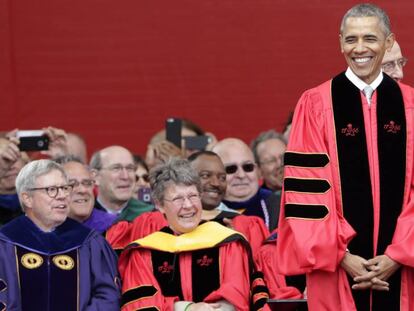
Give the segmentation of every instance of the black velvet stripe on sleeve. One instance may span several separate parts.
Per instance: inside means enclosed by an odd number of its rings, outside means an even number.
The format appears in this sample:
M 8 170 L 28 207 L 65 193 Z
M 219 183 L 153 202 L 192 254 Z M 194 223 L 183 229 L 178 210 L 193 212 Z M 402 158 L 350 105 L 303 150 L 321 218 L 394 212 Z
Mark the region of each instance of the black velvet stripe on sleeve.
M 310 193 L 324 193 L 328 191 L 331 187 L 328 181 L 323 179 L 305 179 L 288 177 L 284 179 L 284 190 L 287 191 L 301 192 Z
M 154 286 L 150 285 L 145 285 L 134 288 L 128 290 L 122 294 L 121 303 L 121 307 L 136 300 L 147 297 L 151 297 L 155 295 L 157 293 L 157 289 Z
M 325 167 L 329 162 L 329 158 L 327 154 L 317 153 L 304 153 L 290 152 L 286 152 L 284 156 L 284 165 L 287 166 L 308 167 L 311 168 Z
M 289 203 L 285 204 L 285 218 L 294 217 L 292 218 L 314 219 L 322 219 L 327 216 L 329 212 L 328 208 L 324 205 L 316 205 L 300 204 L 296 204 Z

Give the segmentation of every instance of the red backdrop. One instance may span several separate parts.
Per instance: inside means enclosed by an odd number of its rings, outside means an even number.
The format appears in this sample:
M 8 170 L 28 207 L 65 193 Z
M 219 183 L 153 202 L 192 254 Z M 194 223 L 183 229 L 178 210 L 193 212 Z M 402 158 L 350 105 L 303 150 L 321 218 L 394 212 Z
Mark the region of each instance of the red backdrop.
M 35 129 L 49 125 L 80 133 L 86 138 L 90 152 L 111 144 L 120 144 L 142 154 L 152 133 L 163 127 L 166 116 L 177 116 L 189 118 L 220 137 L 237 136 L 248 142 L 261 131 L 271 128 L 282 129 L 285 120 L 303 91 L 322 82 L 346 67 L 339 50 L 338 31 L 341 16 L 357 1 L 303 0 L 134 0 L 58 0 L 28 1 L 0 0 L 0 130 L 7 130 L 17 127 L 21 129 Z M 410 0 L 377 1 L 390 15 L 394 30 L 406 56 L 411 60 L 414 50 L 412 35 L 414 27 L 414 2 Z M 405 71 L 405 82 L 412 85 L 414 80 L 413 65 L 409 63 Z

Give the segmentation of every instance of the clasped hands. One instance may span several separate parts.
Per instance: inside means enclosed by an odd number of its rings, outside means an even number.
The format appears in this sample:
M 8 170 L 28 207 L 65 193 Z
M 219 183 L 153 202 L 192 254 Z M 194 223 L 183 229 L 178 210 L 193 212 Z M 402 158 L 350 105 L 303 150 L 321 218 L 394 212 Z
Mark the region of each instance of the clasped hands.
M 380 255 L 368 260 L 367 260 L 357 255 L 355 255 L 347 251 L 341 263 L 341 267 L 352 277 L 355 284 L 351 285 L 353 290 L 363 290 L 370 289 L 382 291 L 389 291 L 389 286 L 388 279 L 393 273 L 399 269 L 401 265 L 386 255 Z

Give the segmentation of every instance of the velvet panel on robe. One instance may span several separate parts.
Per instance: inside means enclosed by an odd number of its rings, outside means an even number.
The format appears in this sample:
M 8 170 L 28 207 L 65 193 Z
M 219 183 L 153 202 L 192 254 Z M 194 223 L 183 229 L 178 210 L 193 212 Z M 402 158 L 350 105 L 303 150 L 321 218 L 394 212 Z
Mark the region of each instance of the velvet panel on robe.
M 159 310 L 174 310 L 174 303 L 180 299 L 177 296 L 169 297 L 162 294 L 161 288 L 156 279 L 153 273 L 151 254 L 151 250 L 143 247 L 127 249 L 122 253 L 119 262 L 119 267 L 123 283 L 123 293 L 131 289 L 137 289 L 148 294 L 141 294 L 141 299 L 135 299 L 123 305 L 122 310 L 125 311 L 136 310 L 142 308 L 156 308 Z M 203 301 L 212 303 L 221 300 L 226 300 L 235 306 L 236 310 L 249 310 L 249 305 L 250 285 L 248 257 L 245 247 L 239 240 L 219 245 L 220 276 L 220 287 L 209 294 Z M 202 282 L 199 280 L 192 280 L 191 263 L 192 258 L 191 251 L 187 251 L 178 253 L 179 266 L 181 283 L 181 289 L 184 301 L 193 301 L 193 294 L 192 292 L 193 282 Z M 150 288 L 155 286 L 155 291 Z
M 0 301 L 6 305 L 8 310 L 22 310 L 22 299 L 19 282 L 19 268 L 16 261 L 17 249 L 46 258 L 52 258 L 72 250 L 78 253 L 79 272 L 78 277 L 78 307 L 79 311 L 119 310 L 120 288 L 120 281 L 117 269 L 117 259 L 115 254 L 104 238 L 98 233 L 83 226 L 75 221 L 68 219 L 53 232 L 48 233 L 42 232 L 24 215 L 7 224 L 0 232 L 0 280 L 6 284 L 6 288 L 0 290 Z M 43 310 L 47 304 L 46 300 L 43 306 L 33 306 L 33 310 Z M 64 238 L 74 237 L 71 242 Z M 82 232 L 82 237 L 77 233 Z
M 329 183 L 329 189 L 315 194 L 287 191 L 283 191 L 279 225 L 279 236 L 277 248 L 278 264 L 278 271 L 283 274 L 292 275 L 306 273 L 309 310 L 356 310 L 346 272 L 339 266 L 348 244 L 356 233 L 343 216 L 339 167 L 330 93 L 331 82 L 329 81 L 320 86 L 305 92 L 299 101 L 295 112 L 287 154 L 293 158 L 298 154 L 307 161 L 299 165 L 286 165 L 285 170 L 285 178 L 300 178 L 306 180 L 317 180 Z M 404 100 L 407 128 L 406 151 L 406 176 L 402 211 L 398 219 L 392 242 L 386 249 L 385 254 L 403 265 L 401 285 L 401 310 L 411 310 L 413 306 L 413 293 L 408 289 L 413 286 L 414 248 L 412 247 L 414 240 L 413 156 L 414 142 L 414 96 L 412 88 L 399 83 Z M 294 217 L 298 204 L 307 206 L 306 217 Z M 368 105 L 365 99 L 361 94 L 362 105 Z M 374 105 L 376 100 L 376 92 L 372 99 Z

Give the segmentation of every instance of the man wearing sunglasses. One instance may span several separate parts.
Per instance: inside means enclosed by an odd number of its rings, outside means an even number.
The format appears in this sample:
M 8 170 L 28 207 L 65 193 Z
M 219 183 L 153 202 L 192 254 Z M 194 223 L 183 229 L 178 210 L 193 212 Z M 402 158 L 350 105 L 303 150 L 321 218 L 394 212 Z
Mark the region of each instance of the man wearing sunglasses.
M 129 150 L 121 146 L 110 146 L 96 152 L 91 158 L 90 166 L 94 175 L 98 191 L 98 195 L 95 204 L 95 208 L 118 216 L 118 220 L 124 220 L 131 221 L 140 214 L 147 211 L 153 210 L 154 206 L 139 201 L 135 198 L 132 198 L 132 194 L 135 187 L 136 179 L 135 173 L 136 167 L 133 156 Z
M 393 46 L 390 51 L 386 50 L 382 63 L 382 69 L 384 73 L 385 73 L 397 81 L 401 81 L 404 75 L 403 71 L 403 67 L 407 64 L 407 58 L 403 57 L 400 46 L 396 40 Z
M 214 147 L 212 151 L 216 152 L 220 157 L 225 167 L 227 184 L 227 188 L 223 203 L 230 208 L 237 210 L 248 216 L 257 216 L 262 218 L 268 228 L 272 230 L 276 227 L 277 215 L 274 214 L 278 210 L 276 205 L 270 203 L 273 195 L 271 191 L 259 188 L 259 175 L 252 151 L 244 142 L 236 138 L 227 138 L 217 143 Z
M 117 216 L 115 214 L 107 213 L 101 210 L 94 208 L 95 200 L 93 191 L 95 183 L 90 170 L 82 161 L 79 157 L 71 155 L 58 158 L 54 161 L 62 165 L 68 177 L 69 183 L 73 188 L 69 203 L 69 217 L 80 222 L 84 225 L 101 233 L 105 232 L 114 222 Z
M 0 229 L 0 309 L 41 311 L 46 310 L 119 310 L 120 293 L 117 269 L 116 256 L 104 238 L 96 232 L 67 217 L 69 212 L 69 199 L 73 189 L 62 167 L 54 161 L 48 160 L 32 161 L 21 169 L 16 180 L 16 189 L 25 215 L 16 218 Z

